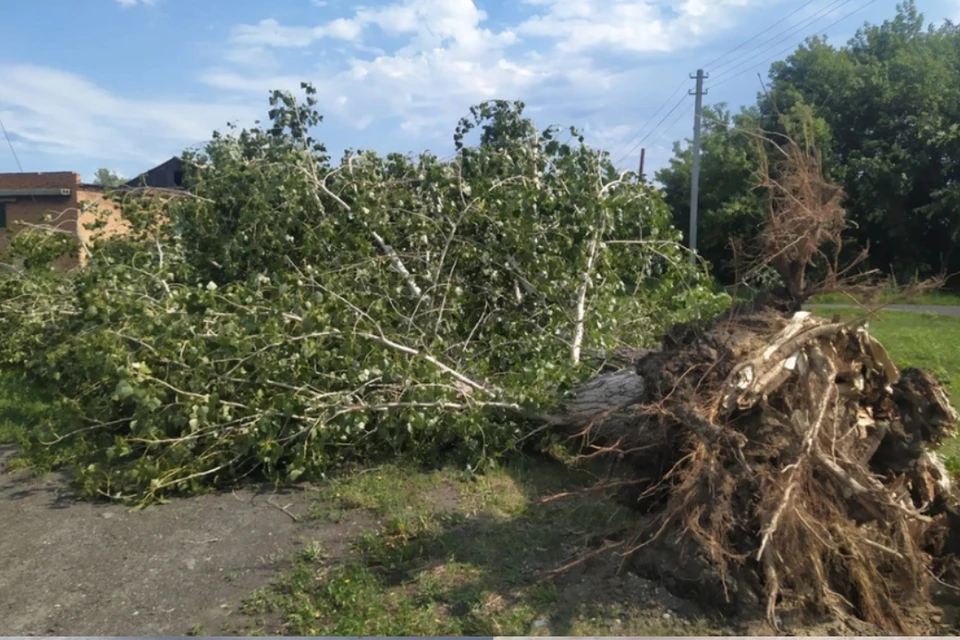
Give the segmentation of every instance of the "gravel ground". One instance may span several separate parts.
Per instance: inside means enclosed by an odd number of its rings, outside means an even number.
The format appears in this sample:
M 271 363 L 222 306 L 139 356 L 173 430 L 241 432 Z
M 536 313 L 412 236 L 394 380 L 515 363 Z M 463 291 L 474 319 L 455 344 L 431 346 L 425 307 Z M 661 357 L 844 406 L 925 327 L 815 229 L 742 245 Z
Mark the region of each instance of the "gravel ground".
M 243 599 L 267 584 L 286 566 L 292 553 L 316 539 L 329 551 L 342 546 L 365 524 L 357 520 L 334 524 L 304 521 L 298 523 L 290 516 L 307 512 L 313 499 L 308 491 L 280 494 L 247 490 L 189 498 L 135 512 L 118 505 L 71 501 L 63 478 L 55 475 L 40 479 L 24 473 L 3 471 L 13 449 L 0 447 L 0 636 L 33 635 L 181 635 L 201 627 L 204 634 L 215 634 L 242 620 L 236 613 Z

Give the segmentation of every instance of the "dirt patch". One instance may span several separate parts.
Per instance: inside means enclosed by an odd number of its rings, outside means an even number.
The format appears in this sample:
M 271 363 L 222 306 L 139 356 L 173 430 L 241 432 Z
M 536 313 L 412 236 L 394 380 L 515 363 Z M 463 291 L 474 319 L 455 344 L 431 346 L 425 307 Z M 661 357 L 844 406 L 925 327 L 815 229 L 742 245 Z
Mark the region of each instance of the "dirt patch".
M 180 500 L 135 512 L 117 505 L 72 501 L 62 476 L 53 475 L 42 479 L 5 470 L 13 449 L 0 446 L 0 620 L 0 635 L 182 635 L 198 624 L 207 634 L 222 630 L 245 598 L 271 581 L 287 565 L 292 554 L 311 541 L 318 541 L 329 554 L 345 553 L 350 539 L 372 522 L 353 512 L 338 523 L 295 521 L 276 504 L 297 516 L 309 512 L 314 495 L 307 491 L 280 493 L 247 489 Z

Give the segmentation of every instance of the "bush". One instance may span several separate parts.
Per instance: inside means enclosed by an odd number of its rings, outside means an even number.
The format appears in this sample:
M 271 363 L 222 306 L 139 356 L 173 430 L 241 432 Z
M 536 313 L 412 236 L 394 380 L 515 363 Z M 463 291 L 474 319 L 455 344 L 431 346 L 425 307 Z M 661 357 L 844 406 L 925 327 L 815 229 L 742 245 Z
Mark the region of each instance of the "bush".
M 713 313 L 726 303 L 687 262 L 659 193 L 615 171 L 604 154 L 588 147 L 575 130 L 536 130 L 517 103 L 496 102 L 479 105 L 457 127 L 454 159 L 349 152 L 336 167 L 307 132 L 320 122 L 308 84 L 305 103 L 275 92 L 270 125 L 216 136 L 201 153 L 187 153 L 189 194 L 172 198 L 125 197 L 124 212 L 133 229 L 127 238 L 94 241 L 90 267 L 63 280 L 46 274 L 4 281 L 3 296 L 29 310 L 25 324 L 5 305 L 0 324 L 16 331 L 3 349 L 4 362 L 21 362 L 37 379 L 57 381 L 59 420 L 36 431 L 24 448 L 75 463 L 82 492 L 149 501 L 174 491 L 197 491 L 256 474 L 279 482 L 320 475 L 350 460 L 403 456 L 426 460 L 453 453 L 477 468 L 517 446 L 525 419 L 555 402 L 559 392 L 597 367 L 581 354 L 652 341 L 665 325 Z

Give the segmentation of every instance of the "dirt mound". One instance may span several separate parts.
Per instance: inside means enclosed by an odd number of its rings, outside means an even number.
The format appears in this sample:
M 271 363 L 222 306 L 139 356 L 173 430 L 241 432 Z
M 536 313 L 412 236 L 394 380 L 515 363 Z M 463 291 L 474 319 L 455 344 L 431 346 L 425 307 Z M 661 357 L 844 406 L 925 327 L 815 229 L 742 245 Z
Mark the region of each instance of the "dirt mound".
M 660 351 L 634 353 L 634 367 L 602 375 L 577 389 L 565 407 L 564 420 L 595 454 L 615 456 L 625 475 L 620 497 L 651 515 L 650 524 L 625 544 L 628 555 L 655 547 L 677 558 L 659 571 L 668 584 L 695 586 L 701 596 L 709 592 L 744 616 L 758 615 L 776 626 L 780 615 L 789 612 L 810 621 L 839 620 L 861 633 L 867 628 L 905 634 L 917 628 L 917 617 L 927 615 L 932 588 L 947 582 L 959 587 L 956 556 L 960 542 L 960 509 L 950 478 L 934 452 L 943 439 L 954 435 L 958 417 L 937 381 L 916 368 L 900 371 L 862 325 L 823 321 L 804 312 L 786 313 L 756 305 L 721 317 L 704 327 L 678 326 L 666 338 Z

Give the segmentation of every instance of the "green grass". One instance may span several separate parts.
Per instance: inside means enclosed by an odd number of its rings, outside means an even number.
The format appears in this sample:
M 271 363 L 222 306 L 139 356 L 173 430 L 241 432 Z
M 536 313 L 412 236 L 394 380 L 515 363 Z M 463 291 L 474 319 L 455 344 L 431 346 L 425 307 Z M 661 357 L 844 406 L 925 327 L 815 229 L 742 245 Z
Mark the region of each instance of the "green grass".
M 629 523 L 633 516 L 612 502 L 579 492 L 595 478 L 554 463 L 530 461 L 466 480 L 458 469 L 428 473 L 395 467 L 373 471 L 320 489 L 319 499 L 343 509 L 362 509 L 380 518 L 381 528 L 362 534 L 345 554 L 329 556 L 314 544 L 299 555 L 293 569 L 271 587 L 255 594 L 245 609 L 261 632 L 306 635 L 674 635 L 717 633 L 716 625 L 700 620 L 663 619 L 663 610 L 649 607 L 620 587 L 615 569 L 620 560 L 610 553 L 610 571 L 594 567 L 573 579 L 550 580 L 543 574 L 599 544 L 596 534 Z M 538 499 L 573 490 L 573 496 L 543 504 Z
M 901 293 L 891 291 L 880 294 L 878 302 L 882 304 L 895 304 L 941 306 L 960 306 L 960 293 L 941 291 L 934 291 L 905 296 Z M 826 294 L 812 298 L 810 304 L 856 304 L 858 300 L 842 294 Z

